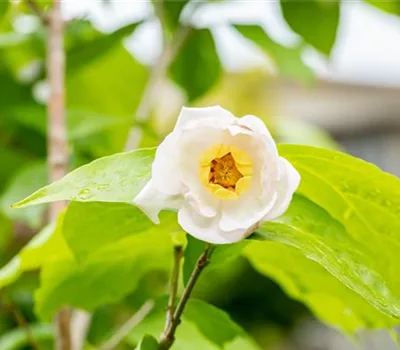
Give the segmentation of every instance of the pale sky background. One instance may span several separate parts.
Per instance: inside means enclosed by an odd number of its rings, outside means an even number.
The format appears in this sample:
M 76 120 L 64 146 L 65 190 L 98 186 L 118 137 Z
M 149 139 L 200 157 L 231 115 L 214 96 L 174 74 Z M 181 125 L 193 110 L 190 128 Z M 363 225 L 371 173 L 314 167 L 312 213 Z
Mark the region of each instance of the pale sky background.
M 347 1 L 342 4 L 342 16 L 336 44 L 329 63 L 311 48 L 304 51 L 303 60 L 314 69 L 321 78 L 371 85 L 400 87 L 400 18 L 387 14 L 359 1 Z M 297 37 L 283 20 L 278 2 L 265 0 L 247 0 L 245 1 L 223 2 L 203 5 L 196 13 L 193 19 L 193 24 L 200 27 L 211 27 L 217 42 L 219 55 L 226 69 L 235 71 L 247 69 L 267 62 L 264 56 L 254 45 L 239 37 L 225 25 L 230 22 L 255 23 L 262 25 L 273 39 L 282 44 L 290 46 L 296 42 Z M 101 30 L 110 31 L 130 22 L 152 15 L 152 5 L 147 1 L 115 1 L 107 8 L 99 1 L 72 0 L 63 2 L 65 17 L 88 16 Z M 161 41 L 158 25 L 154 20 L 139 28 L 131 38 L 127 39 L 127 46 L 139 60 L 145 63 L 151 63 L 159 53 Z

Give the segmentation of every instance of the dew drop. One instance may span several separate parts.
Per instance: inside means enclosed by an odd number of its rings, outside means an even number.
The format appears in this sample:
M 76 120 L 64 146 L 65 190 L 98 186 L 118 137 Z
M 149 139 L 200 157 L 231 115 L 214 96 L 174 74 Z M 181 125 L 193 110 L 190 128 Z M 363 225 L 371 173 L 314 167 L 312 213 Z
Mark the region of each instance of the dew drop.
M 97 189 L 101 191 L 105 190 L 109 188 L 109 184 L 99 184 L 97 187 Z
M 93 194 L 92 194 L 90 189 L 86 188 L 84 189 L 82 189 L 78 194 L 79 199 L 84 201 L 89 199 L 93 197 Z

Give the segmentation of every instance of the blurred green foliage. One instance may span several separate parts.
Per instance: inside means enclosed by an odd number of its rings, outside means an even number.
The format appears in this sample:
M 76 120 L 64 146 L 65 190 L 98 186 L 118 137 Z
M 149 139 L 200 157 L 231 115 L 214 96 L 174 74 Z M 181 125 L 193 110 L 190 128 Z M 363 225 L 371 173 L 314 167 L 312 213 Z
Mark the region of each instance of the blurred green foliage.
M 0 293 L 6 293 L 27 320 L 40 349 L 53 349 L 53 330 L 48 324 L 38 324 L 38 318 L 49 320 L 60 307 L 66 304 L 94 311 L 88 340 L 95 345 L 101 343 L 149 298 L 157 300 L 155 309 L 140 327 L 132 332 L 120 348 L 154 349 L 155 340 L 146 334 L 158 337 L 163 325 L 165 294 L 172 262 L 171 251 L 177 240 L 186 244 L 183 277 L 185 283 L 203 245 L 189 236 L 187 242 L 176 223 L 175 213 L 162 213 L 162 225 L 156 229 L 140 211 L 128 203 L 148 180 L 154 150 L 144 150 L 102 158 L 72 173 L 61 182 L 46 187 L 29 198 L 31 204 L 63 199 L 84 201 L 71 203 L 55 224 L 45 225 L 46 206 L 36 206 L 15 210 L 9 206 L 46 184 L 46 102 L 48 94 L 46 80 L 46 30 L 24 2 L 0 1 L 0 217 L 0 264 Z M 392 316 L 398 316 L 398 284 L 396 280 L 396 242 L 386 253 L 382 253 L 396 238 L 395 202 L 391 195 L 393 182 L 365 164 L 360 164 L 366 179 L 358 192 L 353 180 L 339 183 L 340 191 L 325 182 L 333 182 L 339 168 L 351 175 L 357 172 L 351 160 L 341 158 L 327 166 L 325 155 L 312 154 L 309 161 L 300 164 L 304 181 L 298 196 L 287 215 L 258 232 L 266 242 L 252 241 L 216 249 L 209 269 L 200 280 L 195 292 L 196 297 L 204 299 L 190 301 L 174 349 L 257 349 L 258 345 L 224 312 L 206 302 L 211 302 L 223 308 L 264 346 L 272 345 L 307 312 L 296 300 L 307 306 L 321 320 L 350 332 L 363 327 L 388 327 L 397 322 Z M 150 16 L 104 33 L 90 19 L 75 19 L 68 22 L 65 38 L 66 60 L 67 127 L 70 150 L 69 165 L 71 170 L 97 158 L 123 151 L 132 127 L 138 131 L 137 144 L 155 147 L 172 128 L 180 104 L 221 104 L 239 115 L 253 113 L 261 117 L 280 141 L 336 148 L 337 144 L 325 133 L 315 127 L 272 118 L 274 99 L 262 86 L 272 78 L 262 71 L 234 74 L 224 71 L 211 28 L 192 28 L 183 18 L 193 4 L 188 1 L 156 2 Z M 271 34 L 256 24 L 228 23 L 229 27 L 261 49 L 274 64 L 280 77 L 310 84 L 315 78 L 313 72 L 302 60 L 302 52 L 309 44 L 326 56 L 332 51 L 340 21 L 340 1 L 281 1 L 282 17 L 300 38 L 291 48 L 275 41 Z M 153 69 L 136 60 L 123 41 L 152 20 L 158 15 L 167 45 L 183 27 L 191 33 L 183 42 L 168 68 L 160 92 L 152 98 L 153 108 L 145 121 L 134 118 Z M 29 349 L 25 331 L 16 322 L 6 302 L 0 300 L 0 349 Z M 398 2 L 365 1 L 391 14 L 400 14 Z M 367 233 L 378 256 L 368 257 L 369 251 L 360 232 Z M 326 168 L 326 179 L 322 180 L 313 174 L 315 166 Z M 381 220 L 370 222 L 371 211 L 377 205 L 381 214 Z M 296 163 L 296 154 L 286 145 L 287 158 Z M 386 184 L 381 194 L 373 195 L 373 186 L 381 186 L 382 181 Z M 46 12 L 51 5 L 51 1 L 41 1 L 37 4 Z M 347 210 L 343 198 L 362 213 Z M 296 220 L 308 209 L 309 222 Z M 384 277 L 385 281 L 371 279 L 376 271 Z M 391 226 L 386 237 L 375 234 L 387 229 L 389 221 Z M 110 11 L 115 4 L 111 1 L 102 11 Z M 337 261 L 337 249 L 343 259 L 342 266 Z M 317 246 L 325 255 L 314 255 Z

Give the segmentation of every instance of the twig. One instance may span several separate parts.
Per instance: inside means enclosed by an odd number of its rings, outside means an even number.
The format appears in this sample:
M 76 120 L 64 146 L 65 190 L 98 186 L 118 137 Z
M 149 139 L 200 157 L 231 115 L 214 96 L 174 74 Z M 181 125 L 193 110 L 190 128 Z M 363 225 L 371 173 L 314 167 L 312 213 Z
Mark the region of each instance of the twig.
M 48 162 L 49 180 L 56 181 L 63 177 L 67 173 L 68 152 L 66 131 L 65 104 L 65 62 L 64 39 L 64 24 L 61 12 L 61 0 L 53 0 L 52 8 L 48 22 L 47 74 L 49 83 L 50 95 L 48 105 Z M 57 332 L 56 343 L 57 350 L 68 350 L 72 349 L 70 324 L 71 318 L 71 311 L 66 308 L 59 310 L 55 320 Z M 49 212 L 49 222 L 55 221 L 58 215 L 65 207 L 65 202 L 55 202 L 50 205 Z M 35 2 L 26 0 L 31 4 L 35 4 Z
M 181 298 L 174 313 L 172 321 L 167 331 L 162 334 L 159 344 L 159 350 L 168 350 L 172 345 L 175 339 L 175 333 L 177 328 L 181 321 L 181 316 L 192 292 L 195 285 L 201 273 L 209 262 L 212 250 L 212 245 L 207 244 L 206 248 L 197 261 L 196 265 L 185 288 Z
M 140 323 L 150 312 L 154 306 L 154 302 L 151 300 L 147 300 L 135 314 L 124 323 L 112 337 L 101 346 L 99 350 L 110 350 L 116 348 L 121 341 L 128 335 L 130 331 Z
M 21 312 L 13 302 L 9 300 L 8 295 L 4 294 L 2 294 L 5 303 L 5 307 L 9 308 L 8 309 L 13 315 L 16 320 L 19 327 L 23 329 L 26 335 L 27 340 L 29 344 L 32 348 L 34 350 L 39 350 L 39 347 L 35 340 L 28 323 Z
M 165 77 L 169 66 L 179 52 L 179 50 L 193 29 L 188 23 L 179 27 L 169 43 L 164 42 L 163 51 L 154 65 L 143 93 L 141 101 L 136 111 L 134 118 L 135 121 L 143 121 L 149 118 L 153 107 L 153 99 L 156 95 L 159 84 Z M 133 127 L 125 146 L 125 150 L 131 150 L 133 145 L 137 144 L 136 140 L 137 136 L 137 133 L 134 127 Z M 191 8 L 191 12 L 188 17 L 192 17 L 196 10 L 201 4 L 201 2 L 195 2 Z M 163 38 L 165 38 L 165 33 L 163 33 Z
M 49 25 L 49 17 L 40 7 L 34 0 L 25 0 L 28 7 L 31 11 L 39 17 L 43 25 L 45 26 Z
M 183 250 L 182 246 L 174 246 L 174 264 L 171 276 L 170 292 L 166 316 L 166 321 L 165 325 L 164 332 L 167 332 L 173 320 L 173 315 L 175 311 L 175 306 L 177 294 L 179 279 L 180 267 L 180 263 L 183 256 Z

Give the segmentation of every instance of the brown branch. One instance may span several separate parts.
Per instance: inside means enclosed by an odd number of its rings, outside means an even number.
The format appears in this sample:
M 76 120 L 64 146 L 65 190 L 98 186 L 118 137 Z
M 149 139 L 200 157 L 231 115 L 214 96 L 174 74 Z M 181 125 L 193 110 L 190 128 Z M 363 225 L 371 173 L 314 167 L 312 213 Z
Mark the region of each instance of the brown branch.
M 63 177 L 67 173 L 68 149 L 66 131 L 65 102 L 65 62 L 64 39 L 64 24 L 61 12 L 61 0 L 53 0 L 52 8 L 50 14 L 48 24 L 47 70 L 47 74 L 49 85 L 50 95 L 48 103 L 48 138 L 47 142 L 48 154 L 48 164 L 49 180 L 53 182 Z M 59 310 L 55 320 L 57 332 L 56 343 L 57 350 L 70 350 L 72 345 L 71 340 L 71 331 L 70 327 L 71 319 L 71 311 L 66 308 Z M 57 202 L 51 204 L 49 210 L 49 221 L 55 221 L 58 215 L 65 207 L 65 202 Z M 28 2 L 33 4 L 33 0 Z
M 173 320 L 173 315 L 175 311 L 175 306 L 178 288 L 179 281 L 180 265 L 181 260 L 183 256 L 183 246 L 174 246 L 174 264 L 171 276 L 170 291 L 168 304 L 167 308 L 166 321 L 165 325 L 164 332 L 167 332 Z
M 28 323 L 19 309 L 15 304 L 11 301 L 6 293 L 2 293 L 1 296 L 3 297 L 4 303 L 5 308 L 9 310 L 13 315 L 19 327 L 23 329 L 25 333 L 27 340 L 29 344 L 32 348 L 34 350 L 39 350 L 39 347 L 35 340 Z
M 208 265 L 212 250 L 212 246 L 207 243 L 206 248 L 197 261 L 196 265 L 185 288 L 181 298 L 179 302 L 173 315 L 173 319 L 168 328 L 162 335 L 160 339 L 159 346 L 159 350 L 168 350 L 172 345 L 175 339 L 175 333 L 177 328 L 181 321 L 181 316 L 188 301 L 195 285 L 201 273 L 207 265 Z
M 25 0 L 27 7 L 35 14 L 39 17 L 43 25 L 45 26 L 49 25 L 49 17 L 40 7 L 34 0 Z

